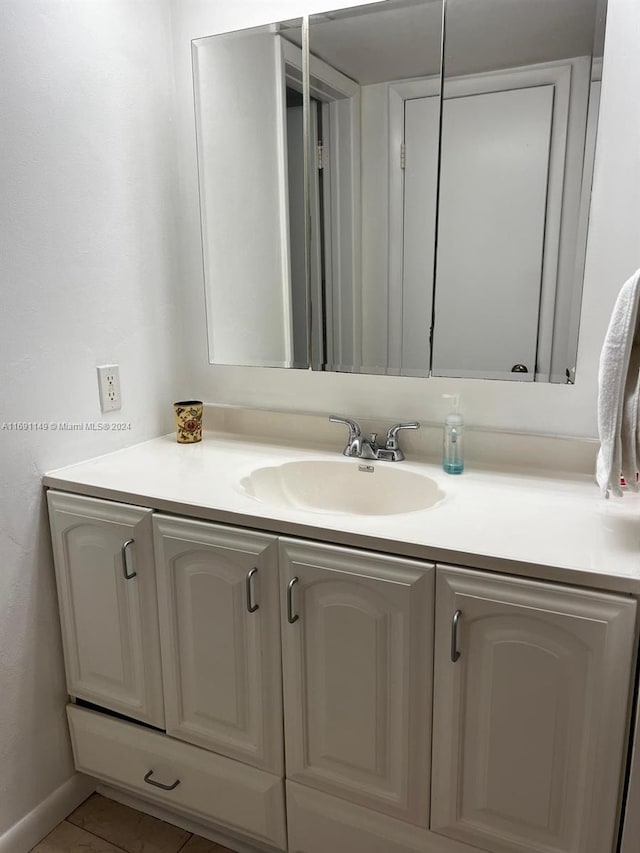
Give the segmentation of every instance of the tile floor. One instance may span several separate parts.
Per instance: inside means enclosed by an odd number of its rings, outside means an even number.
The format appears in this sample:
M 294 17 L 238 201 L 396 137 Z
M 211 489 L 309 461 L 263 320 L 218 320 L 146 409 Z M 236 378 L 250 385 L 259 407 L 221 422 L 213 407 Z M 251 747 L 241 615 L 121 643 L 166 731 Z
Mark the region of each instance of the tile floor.
M 158 819 L 94 793 L 36 846 L 30 853 L 123 853 L 213 853 L 233 853 L 226 848 Z

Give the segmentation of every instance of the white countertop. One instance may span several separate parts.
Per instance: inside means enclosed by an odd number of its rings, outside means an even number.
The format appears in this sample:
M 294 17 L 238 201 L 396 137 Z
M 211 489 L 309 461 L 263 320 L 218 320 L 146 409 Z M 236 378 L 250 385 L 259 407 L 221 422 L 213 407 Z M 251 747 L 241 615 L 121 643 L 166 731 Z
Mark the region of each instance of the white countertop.
M 530 471 L 469 469 L 459 476 L 446 475 L 439 466 L 407 460 L 400 463 L 372 463 L 397 466 L 424 473 L 436 481 L 446 497 L 431 509 L 403 514 L 372 516 L 321 513 L 262 504 L 242 490 L 240 480 L 256 468 L 302 459 L 343 459 L 338 449 L 292 447 L 219 433 L 206 433 L 201 444 L 178 445 L 173 434 L 46 474 L 44 485 L 91 496 L 151 507 L 157 510 L 356 547 L 375 549 L 407 556 L 623 592 L 640 594 L 640 494 L 604 500 L 590 476 Z M 362 460 L 344 460 L 344 464 L 358 465 Z

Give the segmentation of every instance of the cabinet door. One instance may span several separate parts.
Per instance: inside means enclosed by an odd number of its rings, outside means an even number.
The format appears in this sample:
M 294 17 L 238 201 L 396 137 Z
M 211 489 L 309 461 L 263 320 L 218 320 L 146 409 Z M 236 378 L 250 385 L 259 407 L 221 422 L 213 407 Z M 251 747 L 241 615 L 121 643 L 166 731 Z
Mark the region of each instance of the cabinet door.
M 151 524 L 152 510 L 53 491 L 47 491 L 68 688 L 71 696 L 84 699 L 161 728 L 164 724 L 160 654 Z
M 168 734 L 281 775 L 283 765 L 280 635 L 277 563 L 277 541 L 275 537 L 208 523 L 156 515 L 154 521 L 167 727 Z
M 434 571 L 428 564 L 352 550 L 281 539 L 281 569 L 286 750 L 288 778 L 425 827 L 428 821 L 431 709 L 432 635 Z
M 453 568 L 437 569 L 432 830 L 496 853 L 606 853 L 613 849 L 623 765 L 633 653 L 636 604 L 629 598 Z M 457 631 L 452 627 L 457 613 Z

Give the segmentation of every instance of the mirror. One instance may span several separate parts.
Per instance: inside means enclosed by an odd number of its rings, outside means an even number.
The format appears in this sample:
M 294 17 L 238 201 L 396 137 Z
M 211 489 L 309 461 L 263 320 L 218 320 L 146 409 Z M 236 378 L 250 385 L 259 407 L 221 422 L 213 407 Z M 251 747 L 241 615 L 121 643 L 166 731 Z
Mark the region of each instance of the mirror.
M 557 382 L 573 381 L 575 365 L 602 64 L 606 3 L 592 0 L 447 0 L 437 263 L 432 364 L 432 375 Z
M 200 39 L 192 42 L 201 221 L 210 363 L 280 367 L 307 367 L 307 356 L 296 362 L 293 339 L 294 310 L 291 292 L 292 268 L 299 260 L 288 250 L 292 239 L 298 255 L 302 254 L 302 276 L 305 266 L 304 196 L 301 204 L 291 206 L 288 196 L 287 101 L 295 96 L 301 103 L 303 59 L 301 45 L 302 19 Z M 299 109 L 300 145 L 302 133 L 302 105 Z
M 324 343 L 324 351 L 314 350 L 314 367 L 331 370 L 427 376 L 429 372 L 437 194 L 442 22 L 442 0 L 397 0 L 309 17 L 310 132 L 323 154 L 310 168 L 312 298 L 320 293 L 324 310 L 313 312 L 313 334 Z M 409 160 L 405 155 L 408 128 L 418 141 Z M 321 198 L 321 211 L 314 199 Z
M 256 365 L 415 376 L 449 376 L 561 382 L 573 381 L 595 144 L 606 2 L 594 0 L 447 0 L 445 48 L 442 52 L 442 0 L 391 0 L 312 16 L 299 20 L 196 40 L 192 46 L 210 362 L 218 364 Z

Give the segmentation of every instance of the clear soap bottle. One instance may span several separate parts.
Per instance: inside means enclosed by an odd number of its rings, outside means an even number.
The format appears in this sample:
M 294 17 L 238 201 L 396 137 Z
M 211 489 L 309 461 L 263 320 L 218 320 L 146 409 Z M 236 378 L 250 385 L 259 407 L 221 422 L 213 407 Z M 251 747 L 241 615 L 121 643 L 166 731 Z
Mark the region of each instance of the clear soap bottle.
M 450 394 L 442 396 L 452 400 L 452 409 L 446 417 L 444 421 L 443 466 L 444 471 L 450 474 L 461 474 L 464 469 L 464 417 L 458 412 L 459 394 Z

